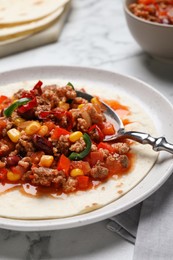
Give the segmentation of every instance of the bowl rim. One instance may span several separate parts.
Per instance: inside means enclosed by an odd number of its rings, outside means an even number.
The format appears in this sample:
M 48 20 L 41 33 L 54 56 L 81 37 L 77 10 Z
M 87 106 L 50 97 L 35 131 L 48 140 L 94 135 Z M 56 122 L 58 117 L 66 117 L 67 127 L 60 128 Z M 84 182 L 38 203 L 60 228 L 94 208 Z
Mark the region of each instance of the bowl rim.
M 151 22 L 149 21 L 136 16 L 129 10 L 127 3 L 127 1 L 130 1 L 128 0 L 123 0 L 123 7 L 126 13 L 134 19 L 140 22 L 146 23 L 146 24 L 158 27 L 165 28 L 173 28 L 173 25 L 164 24 L 153 22 Z M 133 0 L 135 4 L 136 1 L 137 0 Z

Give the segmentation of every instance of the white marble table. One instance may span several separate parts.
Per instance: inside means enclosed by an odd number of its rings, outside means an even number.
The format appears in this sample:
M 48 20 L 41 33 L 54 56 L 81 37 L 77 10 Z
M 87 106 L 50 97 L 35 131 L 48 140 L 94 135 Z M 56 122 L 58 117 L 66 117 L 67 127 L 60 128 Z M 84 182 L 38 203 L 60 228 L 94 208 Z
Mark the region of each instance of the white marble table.
M 122 8 L 122 0 L 102 0 L 98 1 L 94 0 L 73 0 L 73 8 L 59 40 L 57 43 L 52 44 L 18 54 L 7 57 L 0 60 L 0 71 L 4 71 L 23 67 L 41 65 L 74 65 L 96 67 L 110 70 L 137 77 L 147 82 L 163 93 L 169 99 L 173 102 L 173 65 L 157 61 L 145 54 L 134 41 L 127 28 Z M 120 260 L 133 259 L 133 254 L 134 246 L 106 229 L 107 220 L 99 223 L 73 229 L 67 230 L 40 232 L 23 232 L 11 231 L 0 229 L 0 259 L 35 259 L 53 259 L 74 260 L 78 259 L 82 260 L 113 259 Z

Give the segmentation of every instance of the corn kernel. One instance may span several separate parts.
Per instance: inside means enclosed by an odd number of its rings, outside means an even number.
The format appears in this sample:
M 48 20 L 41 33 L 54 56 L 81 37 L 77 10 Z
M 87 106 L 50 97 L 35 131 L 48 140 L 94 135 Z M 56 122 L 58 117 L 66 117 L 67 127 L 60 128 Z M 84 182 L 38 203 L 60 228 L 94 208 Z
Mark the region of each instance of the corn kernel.
M 81 175 L 85 175 L 84 174 L 83 170 L 79 169 L 80 168 L 76 168 L 72 170 L 71 169 L 70 176 L 72 177 L 76 177 Z
M 93 104 L 96 104 L 101 105 L 101 103 L 97 97 L 93 97 L 91 100 L 92 105 Z
M 14 120 L 14 124 L 17 126 L 22 123 L 26 121 L 22 118 L 20 117 L 18 117 Z
M 73 132 L 71 135 L 70 133 L 69 139 L 71 142 L 75 142 L 80 139 L 83 135 L 83 133 L 79 131 L 77 131 Z
M 59 107 L 67 111 L 68 109 L 69 111 L 70 105 L 69 104 L 61 101 L 59 103 Z
M 28 125 L 27 126 L 25 130 L 26 134 L 28 135 L 32 135 L 36 133 L 40 130 L 41 126 L 39 122 L 35 121 L 32 122 Z
M 79 105 L 78 106 L 79 109 L 83 108 L 84 104 L 81 104 Z
M 8 170 L 7 174 L 7 178 L 8 180 L 13 182 L 17 181 L 21 179 L 21 174 L 17 173 L 13 173 L 13 172 Z
M 41 157 L 39 165 L 43 167 L 50 167 L 53 162 L 54 158 L 53 156 L 47 155 L 42 155 L 42 157 Z
M 20 132 L 15 128 L 13 128 L 9 130 L 8 129 L 7 134 L 8 136 L 12 142 L 17 143 L 20 137 Z
M 49 131 L 47 126 L 46 125 L 42 125 L 39 131 L 38 132 L 39 135 L 41 136 L 45 136 L 48 132 Z

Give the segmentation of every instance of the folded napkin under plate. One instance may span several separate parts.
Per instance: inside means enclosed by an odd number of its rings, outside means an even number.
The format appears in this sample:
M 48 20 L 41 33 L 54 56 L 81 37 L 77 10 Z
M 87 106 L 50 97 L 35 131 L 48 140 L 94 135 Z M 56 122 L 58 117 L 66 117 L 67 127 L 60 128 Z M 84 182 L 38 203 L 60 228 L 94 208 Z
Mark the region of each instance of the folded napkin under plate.
M 169 260 L 173 260 L 173 247 L 172 243 L 173 239 L 173 176 L 171 176 L 163 186 L 151 196 L 142 203 L 139 204 L 125 212 L 111 218 L 111 219 L 107 225 L 107 228 L 112 231 L 117 233 L 130 242 L 135 244 L 134 255 L 133 260 Z

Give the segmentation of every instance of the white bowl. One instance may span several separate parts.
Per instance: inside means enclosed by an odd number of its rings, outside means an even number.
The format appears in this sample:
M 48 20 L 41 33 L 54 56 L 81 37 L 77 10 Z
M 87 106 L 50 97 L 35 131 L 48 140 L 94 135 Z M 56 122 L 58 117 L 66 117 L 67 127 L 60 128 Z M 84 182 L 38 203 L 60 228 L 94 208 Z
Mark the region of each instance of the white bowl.
M 173 25 L 168 25 L 151 22 L 143 19 L 136 16 L 129 10 L 129 6 L 130 4 L 135 2 L 135 0 L 124 0 L 124 8 L 127 24 L 131 33 L 134 38 L 144 51 L 157 58 L 162 59 L 173 60 Z

